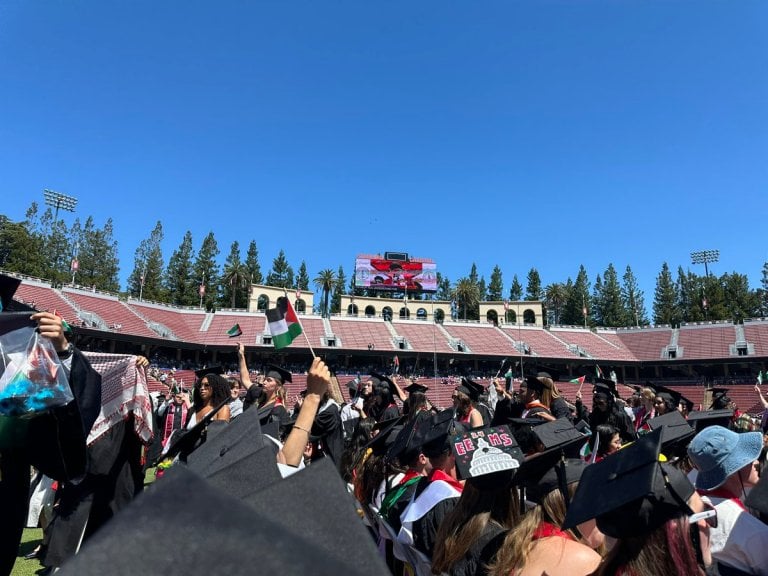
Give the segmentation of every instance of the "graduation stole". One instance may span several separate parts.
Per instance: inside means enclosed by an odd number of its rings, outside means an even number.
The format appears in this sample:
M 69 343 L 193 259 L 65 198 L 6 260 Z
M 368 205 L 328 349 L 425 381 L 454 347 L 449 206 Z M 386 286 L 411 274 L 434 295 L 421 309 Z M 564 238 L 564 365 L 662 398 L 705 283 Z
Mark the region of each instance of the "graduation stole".
M 177 410 L 181 409 L 181 422 L 183 427 L 187 417 L 187 408 L 186 404 L 177 405 L 175 402 L 170 403 L 166 414 L 163 439 L 162 443 L 165 444 L 172 433 L 174 429 L 173 426 L 175 419 L 175 414 Z
M 409 478 L 405 478 L 402 482 L 387 493 L 383 501 L 379 511 L 380 515 L 385 517 L 394 503 L 396 503 L 409 487 L 418 482 L 423 477 L 412 471 L 415 475 Z

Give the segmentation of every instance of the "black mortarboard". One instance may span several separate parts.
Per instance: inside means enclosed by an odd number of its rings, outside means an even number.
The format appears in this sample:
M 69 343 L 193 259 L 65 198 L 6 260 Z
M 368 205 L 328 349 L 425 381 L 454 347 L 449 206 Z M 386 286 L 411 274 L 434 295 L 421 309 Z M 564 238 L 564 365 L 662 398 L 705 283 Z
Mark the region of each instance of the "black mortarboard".
M 0 273 L 0 312 L 34 312 L 37 310 L 33 307 L 13 299 L 13 297 L 21 282 L 19 279 Z M 66 323 L 65 325 L 65 336 L 71 339 L 71 329 L 67 332 Z
M 631 445 L 608 458 L 591 465 L 586 469 L 566 515 L 563 529 L 571 528 L 596 517 L 598 527 L 604 534 L 616 538 L 634 537 L 651 532 L 668 520 L 690 512 L 687 501 L 695 489 L 681 471 L 669 465 L 659 462 L 662 432 L 661 428 L 641 437 Z
M 588 464 L 583 460 L 579 458 L 570 458 L 563 460 L 558 460 L 562 465 L 553 464 L 549 469 L 544 472 L 543 476 L 535 481 L 526 483 L 526 499 L 532 502 L 541 503 L 545 496 L 554 490 L 561 488 L 567 489 L 568 485 L 580 481 L 582 475 Z
M 366 573 L 383 574 L 379 558 L 371 557 L 356 567 L 343 562 L 321 546 L 323 541 L 333 536 L 331 528 L 323 534 L 306 529 L 306 517 L 321 516 L 317 506 L 325 506 L 326 498 L 319 498 L 291 518 L 293 524 L 278 521 L 271 515 L 257 510 L 230 496 L 182 466 L 174 466 L 159 480 L 89 539 L 77 555 L 71 558 L 60 571 L 61 575 L 98 576 L 105 574 L 124 576 L 158 573 L 252 574 L 256 566 L 260 572 L 285 575 L 325 574 Z M 345 526 L 344 535 L 355 528 L 354 518 L 337 524 Z M 292 501 L 302 494 L 284 494 L 283 500 Z M 283 503 L 276 498 L 267 504 L 279 509 Z M 361 537 L 354 548 L 366 547 L 365 539 Z M 330 506 L 321 512 L 331 517 L 334 513 Z M 354 554 L 348 547 L 343 549 L 345 554 Z M 349 503 L 350 514 L 355 511 Z
M 547 421 L 540 418 L 517 418 L 513 417 L 507 419 L 503 424 L 507 424 L 512 432 L 521 449 L 525 454 L 529 454 L 538 450 L 538 445 L 540 441 L 533 431 L 534 427 L 542 425 Z M 502 422 L 497 423 L 502 424 Z
M 348 382 L 347 385 L 350 397 L 350 399 L 353 398 L 358 394 L 360 382 L 360 379 L 356 377 Z
M 477 383 L 466 377 L 462 377 L 461 383 L 456 389 L 466 394 L 474 403 L 478 400 L 480 395 L 484 393 L 485 390 L 483 386 Z
M 540 452 L 531 454 L 525 459 L 517 473 L 515 481 L 521 485 L 529 485 L 536 482 L 551 468 L 556 464 L 567 457 L 578 452 L 578 450 L 586 441 L 588 437 L 577 432 L 578 437 L 571 432 L 565 433 L 570 438 L 551 448 Z M 538 427 L 533 429 L 533 434 L 536 435 Z
M 265 377 L 271 377 L 278 380 L 284 384 L 287 382 L 292 382 L 291 373 L 287 370 L 273 364 L 268 364 L 264 369 L 264 373 Z
M 533 432 L 537 437 L 543 446 L 545 450 L 566 446 L 570 449 L 568 451 L 579 450 L 588 437 L 577 430 L 571 422 L 566 418 L 561 418 L 556 420 L 547 422 L 533 428 Z
M 431 417 L 429 421 L 424 425 L 419 427 L 419 436 L 418 440 L 424 454 L 429 457 L 436 457 L 446 452 L 450 447 L 448 441 L 449 437 L 464 431 L 465 427 L 454 420 L 454 413 L 453 409 L 446 409 Z
M 458 434 L 451 438 L 451 448 L 455 456 L 458 479 L 468 479 L 519 468 L 524 456 L 507 426 L 501 426 L 494 428 L 480 428 Z
M 389 377 L 372 371 L 370 375 L 374 385 L 374 393 L 375 391 L 375 387 L 379 385 L 386 385 L 392 394 L 396 394 L 396 388 L 392 380 Z
M 429 389 L 429 387 L 420 384 L 416 382 L 413 382 L 404 389 L 410 394 L 415 393 L 426 393 Z
M 373 426 L 372 431 L 379 431 L 371 440 L 367 442 L 364 448 L 371 448 L 374 454 L 380 456 L 386 454 L 394 442 L 402 427 L 400 426 L 405 418 L 405 416 L 398 417 L 389 419 L 384 421 L 378 422 Z
M 594 385 L 593 392 L 594 394 L 601 393 L 605 393 L 611 395 L 616 398 L 620 398 L 617 391 L 616 383 L 612 380 L 603 378 L 595 378 L 593 384 Z
M 718 410 L 727 408 L 728 404 L 730 403 L 731 399 L 727 396 L 728 390 L 727 388 L 711 388 L 712 397 L 711 402 L 710 409 L 718 409 Z
M 733 416 L 733 410 L 729 409 L 721 410 L 695 411 L 688 413 L 688 423 L 693 426 L 697 433 L 707 427 L 714 425 L 719 425 L 727 428 Z
M 682 450 L 684 451 L 688 444 L 695 434 L 695 430 L 690 425 L 679 411 L 675 410 L 649 420 L 648 425 L 651 430 L 662 429 L 661 444 L 661 450 L 667 455 L 671 455 Z
M 547 368 L 540 371 L 535 375 L 538 377 L 548 378 L 555 382 L 559 380 L 560 375 L 559 371 L 555 370 L 551 368 Z
M 225 370 L 220 366 L 214 366 L 212 367 L 199 369 L 194 371 L 197 380 L 201 380 L 205 376 L 208 374 L 223 375 Z
M 420 436 L 419 431 L 421 426 L 430 426 L 431 414 L 426 411 L 420 411 L 409 421 L 402 428 L 395 439 L 387 454 L 390 459 L 399 459 L 400 463 L 404 465 L 414 456 L 420 451 L 423 435 Z
M 678 406 L 682 398 L 682 394 L 672 389 L 666 387 L 662 385 L 655 385 L 656 396 L 671 402 L 674 406 Z
M 293 530 L 299 532 L 323 552 L 328 559 L 343 566 L 336 574 L 365 574 L 369 576 L 387 576 L 391 575 L 366 527 L 361 521 L 356 510 L 353 496 L 349 494 L 344 483 L 331 459 L 323 458 L 287 478 L 245 499 L 259 514 L 286 530 Z M 262 573 L 261 565 L 255 564 L 246 567 L 250 574 L 256 565 Z M 318 569 L 311 569 L 305 574 L 316 574 Z M 298 548 L 288 541 L 295 554 Z M 321 562 L 318 568 L 326 572 Z M 283 573 L 280 569 L 274 573 Z

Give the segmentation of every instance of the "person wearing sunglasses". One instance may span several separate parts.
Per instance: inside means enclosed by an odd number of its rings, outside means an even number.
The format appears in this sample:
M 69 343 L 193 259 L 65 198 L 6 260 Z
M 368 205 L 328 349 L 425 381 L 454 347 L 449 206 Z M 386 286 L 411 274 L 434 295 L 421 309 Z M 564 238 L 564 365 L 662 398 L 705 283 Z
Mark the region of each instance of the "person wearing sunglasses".
M 737 433 L 716 425 L 705 428 L 694 437 L 688 448 L 688 455 L 695 468 L 695 485 L 704 500 L 712 504 L 717 512 L 719 523 L 711 532 L 712 556 L 718 562 L 720 574 L 768 574 L 768 527 L 747 511 L 743 503 L 747 492 L 758 483 L 759 456 L 763 445 L 762 434 L 758 432 Z

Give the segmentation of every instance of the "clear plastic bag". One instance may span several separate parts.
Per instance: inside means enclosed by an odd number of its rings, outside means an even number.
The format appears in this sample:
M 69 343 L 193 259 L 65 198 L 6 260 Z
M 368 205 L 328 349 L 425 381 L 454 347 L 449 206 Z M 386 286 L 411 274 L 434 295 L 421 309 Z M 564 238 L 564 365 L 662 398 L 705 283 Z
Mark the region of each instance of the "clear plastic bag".
M 0 416 L 31 417 L 55 407 L 65 405 L 74 399 L 66 373 L 51 342 L 37 333 L 34 325 L 25 325 L 0 334 L 0 404 Z

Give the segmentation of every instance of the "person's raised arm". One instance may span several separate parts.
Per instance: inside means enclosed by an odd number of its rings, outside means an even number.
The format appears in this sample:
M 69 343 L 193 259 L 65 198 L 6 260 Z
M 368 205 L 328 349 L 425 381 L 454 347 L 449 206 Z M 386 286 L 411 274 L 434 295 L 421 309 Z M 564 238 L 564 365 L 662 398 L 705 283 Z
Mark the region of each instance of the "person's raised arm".
M 245 355 L 245 346 L 241 341 L 236 344 L 237 349 L 238 363 L 238 368 L 240 375 L 240 379 L 244 388 L 248 390 L 253 384 L 250 378 Z
M 406 394 L 400 386 L 397 381 L 397 376 L 393 374 L 393 376 L 391 379 L 396 389 L 397 395 L 401 401 L 401 402 L 405 402 L 407 398 Z
M 762 405 L 764 409 L 768 409 L 768 401 L 764 396 L 760 388 L 759 384 L 756 384 L 754 388 L 758 395 Z
M 284 463 L 297 468 L 303 457 L 303 454 L 311 433 L 311 429 L 322 398 L 329 386 L 331 377 L 329 369 L 320 358 L 315 357 L 307 377 L 307 391 L 293 427 L 287 438 L 281 451 Z

